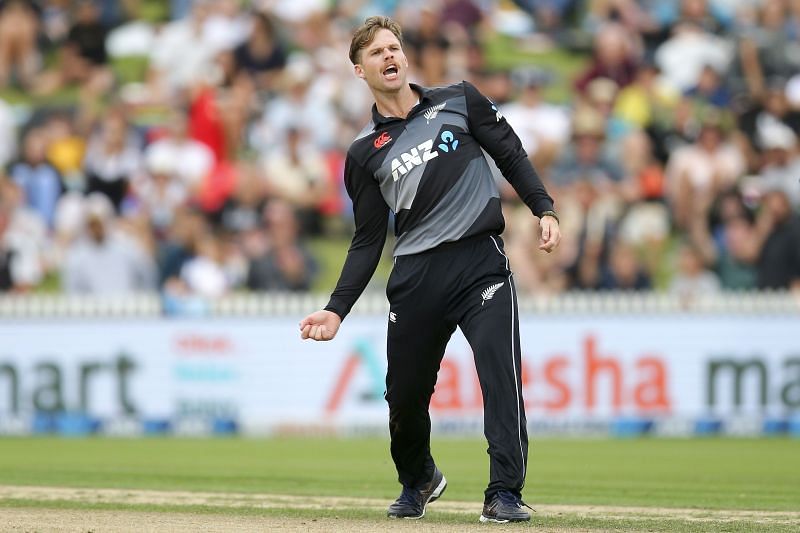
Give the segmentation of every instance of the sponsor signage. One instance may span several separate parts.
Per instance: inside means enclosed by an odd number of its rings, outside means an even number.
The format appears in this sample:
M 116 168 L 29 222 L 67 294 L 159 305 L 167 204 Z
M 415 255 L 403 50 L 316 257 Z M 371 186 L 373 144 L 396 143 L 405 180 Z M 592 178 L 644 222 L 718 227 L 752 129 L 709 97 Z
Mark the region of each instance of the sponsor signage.
M 387 411 L 384 396 L 386 316 L 352 316 L 346 322 L 333 342 L 300 341 L 296 317 L 284 318 L 21 321 L 0 323 L 0 417 L 28 417 L 36 413 L 77 412 L 104 419 L 235 419 L 246 432 L 289 431 L 317 428 L 341 430 L 363 427 L 385 427 Z M 734 317 L 692 315 L 581 317 L 522 315 L 522 379 L 529 424 L 590 424 L 620 417 L 738 419 L 742 417 L 791 417 L 800 410 L 800 349 L 794 316 Z M 434 424 L 480 428 L 483 398 L 474 368 L 473 352 L 458 331 L 447 347 L 431 408 Z

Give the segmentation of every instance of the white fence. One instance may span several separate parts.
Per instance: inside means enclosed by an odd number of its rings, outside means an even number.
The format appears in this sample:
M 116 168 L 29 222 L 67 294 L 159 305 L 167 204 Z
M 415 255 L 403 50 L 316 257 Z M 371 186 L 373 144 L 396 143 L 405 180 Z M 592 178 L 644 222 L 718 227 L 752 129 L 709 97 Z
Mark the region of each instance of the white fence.
M 634 293 L 593 292 L 589 293 L 571 293 L 555 296 L 521 296 L 519 302 L 520 313 L 569 315 L 578 314 L 637 314 L 641 313 L 738 314 L 750 315 L 773 314 L 800 314 L 800 295 L 786 292 L 729 292 L 687 300 L 666 294 L 650 292 Z M 19 295 L 0 295 L 0 318 L 71 317 L 118 317 L 127 316 L 150 317 L 163 315 L 168 305 L 156 292 L 134 295 L 106 297 L 33 294 Z M 322 307 L 327 301 L 327 295 L 299 294 L 269 294 L 247 293 L 230 295 L 212 301 L 190 300 L 180 302 L 188 315 L 239 316 L 279 316 L 303 314 Z M 384 295 L 374 294 L 363 295 L 352 311 L 355 315 L 383 313 L 389 310 Z

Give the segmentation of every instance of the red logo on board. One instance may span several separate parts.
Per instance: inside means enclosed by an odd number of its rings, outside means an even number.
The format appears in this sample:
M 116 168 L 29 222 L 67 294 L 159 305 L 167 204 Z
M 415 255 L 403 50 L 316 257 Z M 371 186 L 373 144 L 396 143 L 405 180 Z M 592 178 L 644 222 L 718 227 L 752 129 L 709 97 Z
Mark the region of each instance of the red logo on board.
M 384 132 L 375 139 L 373 144 L 376 149 L 380 149 L 385 145 L 392 140 L 388 132 Z

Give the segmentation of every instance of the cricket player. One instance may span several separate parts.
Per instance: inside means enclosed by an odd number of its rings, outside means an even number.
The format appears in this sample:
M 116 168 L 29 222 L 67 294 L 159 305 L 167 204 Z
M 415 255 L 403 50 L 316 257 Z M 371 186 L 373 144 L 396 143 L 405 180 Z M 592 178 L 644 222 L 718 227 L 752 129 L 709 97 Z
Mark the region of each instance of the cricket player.
M 403 491 L 388 509 L 388 517 L 423 518 L 427 504 L 440 497 L 448 484 L 431 456 L 429 404 L 445 348 L 456 327 L 460 327 L 472 348 L 484 403 L 484 431 L 489 444 L 490 476 L 480 520 L 495 522 L 523 521 L 531 519 L 520 496 L 525 480 L 528 444 L 522 392 L 517 304 L 512 274 L 500 235 L 504 228 L 499 193 L 484 152 L 489 154 L 523 201 L 541 221 L 540 249 L 550 253 L 560 242 L 560 230 L 552 200 L 527 157 L 518 138 L 496 106 L 467 81 L 441 88 L 423 87 L 407 83 L 408 61 L 403 51 L 401 28 L 393 19 L 377 16 L 368 18 L 353 36 L 349 53 L 356 75 L 366 81 L 375 100 L 371 120 L 350 147 L 345 161 L 345 186 L 354 203 L 355 233 L 337 285 L 325 309 L 311 314 L 300 322 L 301 338 L 325 341 L 332 339 L 375 271 L 385 240 L 390 209 L 394 214 L 396 240 L 393 269 L 386 290 L 389 301 L 386 391 L 392 455 Z

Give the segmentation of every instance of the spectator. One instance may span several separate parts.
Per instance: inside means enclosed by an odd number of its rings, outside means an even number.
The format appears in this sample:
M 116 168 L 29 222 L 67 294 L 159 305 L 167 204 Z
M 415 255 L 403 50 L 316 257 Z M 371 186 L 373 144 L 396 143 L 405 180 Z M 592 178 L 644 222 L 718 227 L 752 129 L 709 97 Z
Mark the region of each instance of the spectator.
M 450 44 L 442 28 L 441 12 L 433 5 L 423 5 L 420 11 L 418 25 L 410 27 L 404 34 L 404 49 L 410 62 L 418 66 L 421 83 L 427 86 L 435 86 L 444 84 L 447 79 L 447 57 Z
M 723 230 L 724 241 L 718 252 L 714 265 L 714 269 L 718 274 L 723 288 L 729 290 L 748 290 L 755 289 L 757 285 L 757 272 L 754 260 L 758 250 L 753 251 L 753 243 L 757 241 L 755 237 L 752 222 L 744 217 L 734 217 L 725 222 Z
M 280 75 L 281 70 L 285 67 L 287 59 L 285 47 L 276 34 L 276 29 L 271 19 L 265 13 L 256 13 L 253 17 L 252 28 L 246 41 L 234 49 L 233 56 L 236 72 L 243 73 L 251 77 L 260 90 L 268 90 L 272 88 L 275 78 Z
M 441 10 L 441 20 L 443 26 L 454 25 L 458 27 L 469 35 L 474 37 L 477 31 L 477 26 L 483 21 L 484 17 L 483 13 L 477 3 L 471 0 L 443 0 L 443 4 Z
M 609 24 L 604 26 L 597 32 L 594 43 L 594 55 L 591 63 L 584 73 L 580 75 L 575 84 L 576 89 L 580 96 L 585 96 L 589 83 L 598 78 L 606 78 L 611 80 L 621 88 L 628 86 L 635 78 L 637 59 L 634 52 L 631 36 L 625 28 L 616 24 Z
M 178 209 L 174 212 L 172 222 L 159 235 L 159 240 L 157 244 L 157 261 L 159 269 L 159 286 L 164 286 L 171 280 L 180 280 L 180 274 L 184 265 L 192 258 L 197 247 L 198 240 L 209 231 L 207 222 L 198 211 L 188 209 Z M 186 290 L 182 283 L 173 283 L 177 288 L 181 287 Z
M 549 35 L 557 40 L 564 32 L 566 25 L 565 20 L 569 15 L 575 11 L 578 3 L 576 0 L 514 0 L 514 3 L 533 16 L 536 28 L 538 32 Z
M 264 254 L 252 260 L 250 264 L 247 285 L 251 290 L 266 291 L 305 291 L 310 289 L 317 271 L 317 265 L 309 252 L 298 240 L 298 223 L 290 204 L 282 201 L 272 201 L 264 209 L 264 219 L 268 241 L 268 248 Z
M 651 271 L 655 271 L 667 244 L 670 234 L 670 214 L 665 202 L 665 179 L 662 166 L 655 159 L 651 142 L 644 132 L 638 131 L 628 136 L 622 143 L 622 152 L 627 155 L 623 160 L 626 175 L 630 177 L 620 189 L 620 194 L 625 206 L 617 230 L 619 237 L 626 242 L 643 247 L 648 251 L 645 255 Z
M 632 178 L 628 181 L 629 186 L 622 189 L 622 193 L 625 200 L 630 203 L 648 202 L 653 203 L 661 203 L 666 197 L 664 169 L 661 164 L 656 160 L 652 142 L 644 131 L 634 131 L 621 141 L 622 152 L 625 156 L 622 160 L 624 174 Z
M 14 253 L 6 243 L 6 234 L 10 216 L 8 207 L 0 203 L 0 292 L 4 292 L 8 291 L 14 287 L 14 280 L 12 272 L 14 268 Z
M 714 238 L 709 231 L 710 205 L 700 206 L 693 217 L 689 234 L 692 244 L 700 254 L 705 265 L 711 265 L 718 277 L 722 288 L 726 290 L 750 290 L 756 287 L 756 262 L 759 253 L 760 242 L 752 223 L 743 207 L 737 193 L 720 197 L 720 219 L 719 238 Z
M 29 0 L 8 0 L 0 4 L 0 87 L 8 86 L 9 82 L 14 81 L 21 87 L 30 88 L 40 68 L 41 62 L 40 52 L 37 48 L 37 39 L 39 31 L 39 9 L 35 1 Z
M 593 80 L 588 84 L 583 102 L 579 105 L 588 107 L 599 113 L 603 118 L 605 125 L 605 135 L 610 155 L 617 159 L 621 159 L 618 149 L 622 139 L 631 132 L 630 124 L 614 114 L 615 102 L 620 89 L 615 82 L 609 79 L 600 77 Z
M 658 48 L 655 53 L 655 60 L 666 79 L 676 90 L 685 91 L 690 89 L 698 84 L 703 69 L 708 65 L 720 71 L 727 71 L 732 59 L 732 51 L 729 45 L 720 37 L 706 31 L 695 22 L 687 22 L 675 26 L 671 37 Z
M 683 93 L 689 98 L 722 109 L 726 109 L 731 105 L 732 99 L 732 94 L 724 84 L 721 76 L 721 72 L 716 70 L 714 66 L 709 64 L 703 67 L 697 84 Z
M 680 2 L 670 2 L 674 5 L 679 4 L 678 18 L 672 22 L 673 27 L 680 24 L 692 24 L 712 34 L 717 34 L 724 33 L 725 28 L 726 16 L 722 11 L 717 8 L 718 2 L 706 0 L 680 0 Z
M 787 99 L 785 79 L 771 79 L 768 83 L 766 88 L 761 97 L 754 100 L 754 104 L 742 112 L 738 118 L 738 128 L 744 135 L 745 142 L 744 147 L 752 168 L 758 169 L 760 165 L 761 140 L 772 137 L 772 131 L 763 131 L 767 129 L 775 130 L 774 124 L 778 122 L 790 128 L 796 137 L 800 136 L 800 109 L 792 109 Z
M 188 137 L 187 120 L 186 115 L 176 110 L 170 114 L 166 135 L 150 144 L 144 152 L 144 156 L 147 169 L 152 173 L 162 173 L 170 175 L 179 181 L 187 190 L 192 195 L 199 191 L 203 181 L 212 169 L 214 164 L 214 154 L 206 145 Z
M 266 184 L 254 170 L 244 169 L 239 175 L 234 193 L 225 203 L 218 216 L 218 223 L 223 231 L 235 234 L 242 234 L 256 230 L 259 226 L 266 196 Z
M 713 197 L 721 191 L 735 184 L 745 170 L 745 161 L 740 151 L 726 139 L 720 115 L 709 112 L 703 119 L 699 136 L 695 143 L 676 149 L 671 156 L 666 170 L 669 196 L 671 201 L 676 225 L 681 228 L 686 228 L 692 208 L 692 203 L 698 201 L 704 196 Z
M 668 290 L 670 294 L 676 295 L 683 301 L 689 301 L 700 296 L 716 294 L 720 289 L 720 282 L 716 274 L 706 268 L 701 252 L 691 243 L 684 243 L 679 250 L 678 265 L 677 272 L 670 282 Z
M 580 180 L 585 180 L 590 182 L 599 189 L 612 192 L 623 179 L 623 172 L 621 167 L 605 155 L 604 151 L 606 138 L 605 127 L 605 118 L 595 109 L 588 107 L 581 107 L 575 111 L 573 116 L 572 133 L 572 145 L 561 157 L 554 167 L 552 174 L 552 182 L 558 186 L 568 186 Z
M 317 233 L 321 232 L 321 216 L 318 206 L 329 194 L 331 184 L 327 176 L 327 168 L 322 153 L 306 140 L 305 134 L 301 129 L 292 127 L 287 132 L 285 144 L 279 149 L 271 151 L 264 159 L 263 166 L 266 177 L 268 193 L 272 196 L 289 202 L 298 211 L 302 227 L 307 231 Z
M 156 276 L 155 265 L 139 243 L 114 228 L 114 213 L 112 204 L 105 196 L 95 193 L 86 197 L 85 208 L 85 231 L 84 236 L 71 245 L 67 251 L 62 273 L 62 283 L 66 293 L 101 295 L 124 294 L 140 291 L 149 291 L 155 288 Z
M 653 143 L 654 153 L 659 162 L 666 165 L 674 152 L 680 148 L 691 144 L 696 141 L 700 128 L 701 118 L 705 115 L 697 110 L 689 99 L 680 97 L 679 93 L 675 92 L 676 97 L 671 106 L 664 110 L 663 115 L 658 116 L 645 130 Z
M 762 168 L 754 184 L 761 193 L 772 190 L 779 190 L 785 193 L 796 212 L 800 212 L 800 156 L 797 152 L 797 138 L 792 130 L 783 123 L 766 119 L 759 132 L 759 144 L 763 151 L 762 158 Z
M 33 288 L 43 280 L 46 271 L 45 249 L 47 245 L 47 228 L 41 217 L 34 211 L 24 206 L 21 190 L 12 182 L 0 174 L 0 292 L 8 290 L 25 291 Z
M 187 188 L 170 174 L 161 170 L 157 170 L 147 177 L 143 177 L 136 181 L 134 188 L 137 201 L 137 208 L 141 214 L 147 218 L 152 226 L 157 239 L 163 238 L 169 231 L 170 227 L 175 221 L 176 213 L 187 204 Z
M 48 117 L 41 129 L 45 134 L 46 154 L 47 159 L 56 169 L 62 177 L 62 181 L 66 189 L 84 191 L 86 186 L 85 179 L 82 170 L 82 165 L 86 148 L 86 140 L 84 135 L 76 129 L 72 117 L 67 113 L 57 112 Z
M 0 97 L 0 169 L 4 169 L 16 157 L 17 143 L 17 128 L 16 119 L 10 106 Z
M 565 256 L 561 251 L 561 246 L 552 254 L 542 254 L 536 253 L 539 243 L 537 236 L 541 233 L 537 221 L 534 225 L 530 223 L 530 211 L 524 205 L 512 205 L 508 202 L 503 205 L 503 216 L 507 223 L 506 228 L 503 234 L 505 252 L 514 266 L 514 277 L 516 289 L 522 294 L 557 294 L 567 289 L 569 281 L 566 275 L 564 264 Z
M 337 123 L 337 117 L 328 95 L 317 93 L 313 84 L 316 67 L 308 55 L 295 55 L 288 63 L 282 74 L 279 86 L 279 94 L 268 102 L 261 118 L 254 131 L 254 144 L 263 154 L 279 146 L 291 128 L 299 128 L 309 133 L 309 141 L 319 149 L 324 149 L 336 145 L 336 128 L 329 126 Z
M 762 211 L 759 215 L 758 223 L 761 234 L 765 236 L 758 260 L 758 288 L 763 289 L 800 289 L 800 215 L 793 213 L 787 195 L 781 191 L 769 191 L 763 199 Z
M 170 102 L 185 89 L 195 82 L 209 76 L 213 71 L 212 67 L 214 58 L 220 51 L 204 32 L 206 22 L 210 14 L 210 3 L 206 1 L 192 2 L 191 13 L 189 17 L 171 22 L 161 28 L 153 45 L 149 63 L 149 90 L 154 101 L 159 102 Z
M 251 17 L 241 9 L 240 0 L 215 0 L 210 3 L 209 14 L 204 24 L 203 32 L 205 37 L 215 50 L 232 50 L 244 42 L 247 34 L 251 28 Z
M 549 168 L 569 139 L 570 131 L 569 116 L 563 108 L 546 102 L 542 91 L 550 82 L 551 74 L 538 69 L 518 69 L 512 73 L 511 79 L 517 91 L 515 100 L 500 107 L 500 110 L 519 137 L 526 152 L 537 164 L 537 168 Z
M 613 21 L 617 21 L 632 32 L 641 33 L 645 36 L 660 31 L 659 22 L 664 23 L 643 8 L 652 6 L 653 2 L 637 2 L 633 0 L 589 0 L 586 16 L 583 26 L 588 31 L 594 33 L 599 28 Z M 575 4 L 574 0 L 549 0 L 543 4 L 555 3 L 560 4 Z M 537 4 L 542 3 L 534 0 L 525 0 L 528 2 Z
M 180 280 L 185 286 L 190 294 L 198 295 L 203 298 L 217 298 L 225 294 L 230 288 L 222 263 L 222 252 L 219 241 L 211 232 L 206 232 L 197 239 L 193 256 L 185 262 L 180 271 Z
M 142 169 L 141 154 L 141 144 L 136 136 L 131 130 L 123 113 L 112 111 L 105 116 L 100 127 L 91 137 L 83 163 L 87 181 L 87 193 L 97 192 L 106 195 L 118 213 L 128 191 L 130 183 L 136 180 Z
M 607 290 L 640 291 L 652 289 L 652 283 L 648 274 L 643 267 L 638 258 L 636 251 L 633 247 L 622 242 L 617 241 L 610 250 L 608 267 L 603 272 L 599 288 Z
M 22 159 L 11 166 L 10 177 L 21 187 L 28 206 L 32 207 L 52 228 L 56 205 L 63 189 L 60 176 L 54 167 L 46 161 L 46 137 L 43 130 L 36 128 L 31 128 L 25 135 L 23 142 Z
M 767 85 L 767 80 L 774 78 L 787 78 L 800 71 L 800 59 L 795 52 L 800 44 L 800 35 L 790 33 L 790 24 L 787 24 L 788 11 L 786 7 L 787 2 L 780 0 L 765 0 L 760 8 L 760 19 L 759 24 L 742 32 L 739 47 L 741 67 L 750 94 L 755 97 L 761 96 Z
M 563 230 L 565 237 L 564 242 L 568 244 L 561 253 L 565 255 L 565 263 L 569 264 L 567 271 L 572 289 L 597 290 L 601 283 L 602 270 L 608 259 L 609 242 L 613 239 L 619 215 L 617 207 L 617 198 L 612 194 L 602 192 L 595 184 L 587 180 L 579 180 L 571 187 L 567 194 L 563 194 L 560 210 L 565 223 Z
M 75 7 L 75 22 L 70 29 L 65 44 L 61 47 L 59 61 L 56 68 L 44 73 L 37 81 L 35 89 L 39 94 L 50 94 L 68 84 L 76 84 L 90 95 L 98 95 L 107 91 L 113 83 L 113 73 L 109 67 L 105 44 L 108 30 L 100 20 L 100 11 L 93 0 L 80 0 Z
M 667 84 L 660 75 L 660 71 L 654 63 L 645 63 L 639 67 L 633 82 L 620 90 L 615 103 L 614 113 L 622 120 L 633 126 L 644 128 L 652 127 L 657 124 L 671 119 L 671 112 L 680 97 L 679 93 Z

